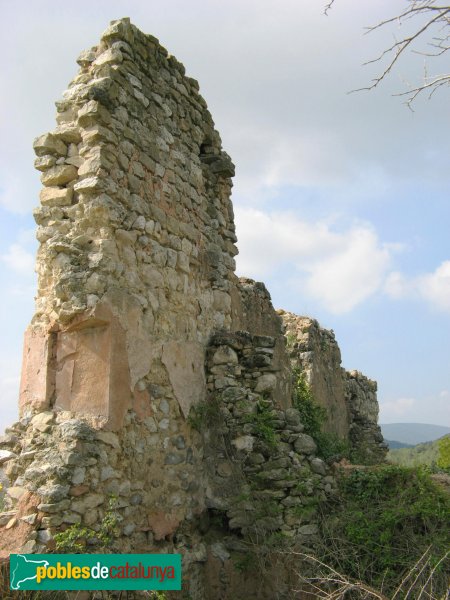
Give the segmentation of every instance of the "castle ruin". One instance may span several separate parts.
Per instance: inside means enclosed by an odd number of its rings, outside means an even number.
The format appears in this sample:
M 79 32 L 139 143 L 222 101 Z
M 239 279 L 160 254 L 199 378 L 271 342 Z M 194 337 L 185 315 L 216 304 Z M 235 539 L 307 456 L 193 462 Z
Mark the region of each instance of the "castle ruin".
M 78 523 L 95 530 L 108 509 L 109 498 L 115 497 L 120 533 L 113 545 L 118 552 L 181 552 L 187 588 L 191 598 L 265 598 L 234 566 L 236 558 L 251 544 L 277 536 L 306 549 L 314 547 L 319 531 L 314 507 L 334 494 L 336 483 L 329 465 L 317 455 L 316 441 L 306 432 L 292 400 L 294 371 L 303 373 L 314 395 L 327 412 L 325 430 L 346 440 L 363 462 L 383 461 L 385 448 L 377 423 L 376 384 L 357 372 L 344 371 L 335 337 L 313 320 L 274 309 L 264 284 L 235 276 L 236 239 L 231 194 L 234 165 L 224 150 L 196 81 L 186 76 L 184 67 L 151 36 L 143 34 L 125 18 L 111 23 L 98 45 L 78 57 L 79 71 L 58 103 L 55 130 L 35 139 L 36 167 L 41 173 L 40 205 L 34 212 L 40 244 L 37 259 L 38 285 L 35 314 L 25 334 L 20 399 L 20 419 L 0 438 L 0 460 L 10 482 L 7 510 L 0 514 L 1 552 L 45 552 L 54 548 L 54 534 Z

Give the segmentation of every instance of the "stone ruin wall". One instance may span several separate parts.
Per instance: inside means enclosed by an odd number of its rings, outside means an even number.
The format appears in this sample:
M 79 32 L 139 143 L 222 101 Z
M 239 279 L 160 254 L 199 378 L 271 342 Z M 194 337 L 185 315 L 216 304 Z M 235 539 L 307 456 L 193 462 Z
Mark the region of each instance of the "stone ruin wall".
M 195 81 L 185 76 L 183 67 L 151 36 L 144 35 L 126 21 L 116 22 L 105 32 L 99 45 L 79 57 L 80 71 L 57 104 L 57 129 L 35 140 L 36 166 L 42 173 L 41 206 L 35 211 L 40 245 L 37 262 L 38 296 L 35 315 L 25 343 L 25 364 L 20 403 L 22 416 L 35 408 L 67 410 L 104 417 L 106 427 L 119 430 L 127 410 L 132 407 L 142 418 L 151 416 L 150 403 L 155 397 L 154 385 L 160 396 L 171 393 L 186 417 L 193 399 L 188 388 L 202 390 L 203 349 L 213 328 L 231 327 L 231 287 L 236 285 L 234 257 L 237 253 L 230 193 L 234 168 L 228 156 L 222 151 L 220 139 Z
M 279 312 L 284 324 L 288 351 L 292 367 L 304 373 L 315 400 L 326 410 L 326 420 L 324 430 L 341 438 L 348 440 L 354 459 L 365 464 L 374 464 L 384 461 L 387 451 L 387 447 L 384 442 L 378 422 L 379 409 L 376 392 L 378 384 L 357 371 L 347 371 L 341 367 L 341 354 L 333 332 L 322 328 L 316 320 L 280 310 Z
M 315 442 L 306 434 L 291 400 L 292 362 L 300 361 L 319 400 L 334 408 L 329 430 L 350 437 L 358 422 L 369 444 L 376 403 L 374 384 L 360 375 L 344 375 L 335 339 L 313 323 L 314 335 L 308 336 L 301 318 L 276 314 L 264 285 L 235 276 L 236 237 L 230 196 L 234 166 L 226 154 L 195 80 L 186 77 L 183 66 L 154 39 L 124 20 L 112 22 L 97 46 L 79 56 L 80 71 L 57 104 L 57 128 L 34 141 L 43 187 L 35 217 L 38 227 L 38 290 L 35 315 L 25 335 L 19 420 L 0 440 L 0 458 L 11 483 L 8 492 L 9 509 L 0 515 L 0 524 L 9 534 L 2 537 L 1 552 L 41 552 L 53 548 L 53 534 L 77 522 L 95 529 L 106 512 L 110 496 L 115 495 L 121 530 L 115 547 L 122 552 L 182 552 L 191 598 L 211 598 L 247 584 L 233 566 L 233 556 L 252 540 L 278 535 L 311 549 L 318 534 L 314 505 L 334 493 L 335 483 L 328 466 L 316 456 Z M 275 446 L 261 435 L 261 419 L 268 415 L 276 440 Z M 293 322 L 298 340 L 294 357 L 288 343 Z M 326 337 L 327 352 L 317 349 Z

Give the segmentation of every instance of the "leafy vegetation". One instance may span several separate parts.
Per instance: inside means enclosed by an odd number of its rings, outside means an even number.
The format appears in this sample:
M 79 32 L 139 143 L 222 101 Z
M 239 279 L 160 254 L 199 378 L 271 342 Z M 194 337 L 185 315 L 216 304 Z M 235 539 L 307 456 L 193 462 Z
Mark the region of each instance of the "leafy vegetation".
M 450 470 L 450 436 L 445 436 L 437 441 L 439 454 L 437 462 L 438 467 L 444 470 Z
M 64 553 L 81 553 L 86 552 L 89 546 L 99 549 L 106 550 L 119 534 L 118 522 L 119 524 L 118 515 L 116 508 L 117 500 L 116 496 L 111 496 L 106 513 L 100 523 L 100 527 L 98 531 L 85 527 L 78 523 L 72 525 L 62 532 L 55 534 L 54 538 L 57 551 Z
M 448 526 L 450 519 L 450 496 L 432 480 L 428 471 L 422 468 L 413 469 L 391 465 L 384 465 L 361 470 L 354 470 L 340 478 L 340 492 L 333 509 L 323 516 L 321 524 L 324 542 L 320 559 L 324 563 L 352 578 L 362 580 L 371 586 L 384 590 L 384 594 L 394 591 L 401 582 L 406 572 L 426 554 L 429 570 L 434 570 L 434 591 L 444 596 L 449 574 L 449 564 L 442 560 L 450 545 Z M 427 569 L 417 573 L 417 585 L 427 576 Z
M 216 424 L 220 419 L 220 414 L 218 405 L 216 401 L 210 400 L 201 402 L 198 404 L 191 407 L 188 417 L 188 422 L 192 428 L 200 432 L 204 428 Z
M 403 466 L 418 466 L 422 465 L 427 466 L 435 470 L 446 470 L 450 468 L 450 436 L 445 436 L 439 440 L 418 444 L 410 448 L 391 449 L 388 454 L 388 460 L 393 463 Z
M 301 421 L 305 428 L 305 432 L 313 438 L 317 445 L 317 455 L 324 459 L 349 457 L 350 453 L 349 443 L 345 440 L 340 438 L 336 435 L 322 431 L 327 415 L 326 410 L 317 403 L 314 398 L 305 376 L 305 374 L 296 369 L 295 374 L 296 379 L 294 387 L 294 392 L 293 405 L 300 412 Z
M 256 407 L 257 409 L 256 413 L 249 414 L 246 420 L 254 426 L 254 433 L 271 447 L 275 448 L 279 440 L 278 436 L 275 429 L 275 417 L 272 411 L 271 403 L 267 403 L 263 400 L 258 402 Z

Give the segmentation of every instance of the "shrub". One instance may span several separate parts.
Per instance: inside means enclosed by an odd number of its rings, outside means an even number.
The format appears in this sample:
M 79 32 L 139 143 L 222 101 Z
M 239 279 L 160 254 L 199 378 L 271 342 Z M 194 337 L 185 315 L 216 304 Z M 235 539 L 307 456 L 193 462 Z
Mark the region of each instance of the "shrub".
M 321 527 L 324 542 L 320 557 L 323 562 L 339 570 L 349 577 L 363 580 L 371 586 L 384 589 L 384 593 L 391 592 L 399 585 L 405 573 L 425 554 L 430 571 L 435 568 L 434 589 L 444 595 L 448 574 L 448 564 L 441 560 L 450 545 L 448 526 L 450 519 L 450 497 L 431 478 L 429 472 L 424 469 L 384 465 L 363 470 L 355 470 L 341 477 L 339 483 L 339 495 L 333 509 L 323 516 Z M 417 585 L 429 575 L 424 568 L 422 573 L 417 573 Z
M 267 404 L 264 400 L 257 402 L 256 413 L 249 414 L 246 420 L 253 425 L 255 435 L 264 441 L 272 448 L 276 448 L 279 438 L 275 429 L 275 417 L 272 411 L 271 404 Z
M 438 440 L 439 457 L 437 463 L 438 467 L 444 470 L 450 471 L 450 436 L 448 435 Z
M 337 459 L 345 457 L 349 457 L 350 449 L 348 441 L 333 434 L 322 431 L 327 415 L 326 410 L 316 402 L 306 379 L 305 374 L 296 369 L 294 372 L 295 380 L 293 402 L 294 407 L 299 411 L 302 423 L 305 428 L 305 432 L 313 438 L 317 445 L 317 455 L 326 460 L 333 458 Z
M 119 518 L 116 510 L 117 498 L 112 495 L 109 500 L 108 508 L 102 520 L 98 531 L 85 527 L 78 523 L 72 525 L 62 532 L 55 534 L 54 538 L 57 551 L 64 553 L 81 553 L 86 552 L 88 546 L 95 546 L 99 549 L 104 549 L 108 548 L 118 534 L 118 528 Z

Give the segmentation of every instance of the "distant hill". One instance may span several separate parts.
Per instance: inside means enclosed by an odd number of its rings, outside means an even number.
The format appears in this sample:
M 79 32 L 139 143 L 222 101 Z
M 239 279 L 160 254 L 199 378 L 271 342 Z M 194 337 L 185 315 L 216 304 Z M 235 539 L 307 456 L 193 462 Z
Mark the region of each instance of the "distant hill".
M 392 440 L 384 439 L 385 443 L 388 445 L 389 449 L 410 448 L 414 447 L 414 445 L 412 444 L 408 444 L 394 440 Z
M 426 465 L 431 466 L 436 465 L 439 455 L 439 448 L 438 446 L 439 440 L 435 440 L 435 441 L 422 443 L 412 447 L 395 449 L 391 448 L 387 457 L 388 461 L 404 466 L 409 466 Z
M 383 436 L 386 440 L 394 440 L 406 444 L 414 445 L 425 442 L 433 441 L 449 433 L 450 433 L 450 427 L 436 425 L 416 423 L 394 423 L 390 424 L 380 424 Z

